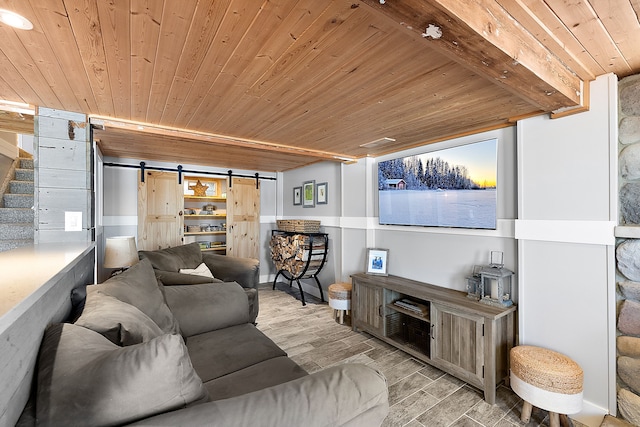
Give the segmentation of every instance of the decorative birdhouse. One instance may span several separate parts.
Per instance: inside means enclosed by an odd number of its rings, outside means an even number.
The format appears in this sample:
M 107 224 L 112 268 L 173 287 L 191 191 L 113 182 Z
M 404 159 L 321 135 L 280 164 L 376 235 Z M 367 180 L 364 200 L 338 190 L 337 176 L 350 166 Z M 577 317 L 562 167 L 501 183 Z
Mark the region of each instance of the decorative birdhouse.
M 481 293 L 480 302 L 500 307 L 507 307 L 513 305 L 511 298 L 512 280 L 514 272 L 503 267 L 502 256 L 502 252 L 491 252 L 491 264 L 480 269 L 480 287 Z

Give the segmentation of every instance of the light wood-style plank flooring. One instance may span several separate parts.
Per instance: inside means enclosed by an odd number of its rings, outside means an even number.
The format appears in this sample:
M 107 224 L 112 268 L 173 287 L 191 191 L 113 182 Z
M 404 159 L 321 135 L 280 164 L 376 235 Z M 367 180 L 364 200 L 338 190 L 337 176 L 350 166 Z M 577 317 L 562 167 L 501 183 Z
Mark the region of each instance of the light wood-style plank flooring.
M 437 427 L 504 427 L 525 426 L 519 419 L 522 400 L 507 387 L 501 386 L 497 389 L 497 405 L 489 405 L 483 400 L 481 392 L 454 377 L 428 365 L 366 333 L 353 332 L 350 326 L 337 324 L 333 318 L 333 311 L 327 304 L 306 293 L 307 306 L 301 305 L 298 289 L 285 283 L 278 283 L 276 290 L 272 290 L 272 283 L 264 283 L 259 288 L 260 311 L 257 321 L 259 329 L 285 350 L 292 359 L 310 373 L 338 364 L 352 362 L 368 364 L 378 369 L 386 376 L 389 388 L 390 412 L 384 422 L 383 427 Z M 535 408 L 527 427 L 549 425 L 548 412 Z M 583 424 L 574 421 L 575 427 L 583 427 Z

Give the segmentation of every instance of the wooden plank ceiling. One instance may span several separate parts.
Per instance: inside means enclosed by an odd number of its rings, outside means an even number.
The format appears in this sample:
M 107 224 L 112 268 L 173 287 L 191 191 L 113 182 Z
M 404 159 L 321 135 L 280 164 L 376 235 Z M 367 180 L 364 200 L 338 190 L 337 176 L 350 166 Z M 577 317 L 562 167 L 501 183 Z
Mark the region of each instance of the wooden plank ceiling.
M 99 125 L 93 132 L 104 155 L 263 171 L 284 171 L 322 160 L 341 160 L 380 155 L 458 135 L 511 125 L 520 117 L 582 106 L 583 84 L 609 71 L 623 77 L 640 71 L 640 3 L 634 0 L 388 0 L 383 4 L 377 0 L 0 0 L 0 7 L 17 12 L 31 20 L 35 29 L 21 32 L 0 23 L 0 99 L 86 113 Z M 382 137 L 394 138 L 394 142 L 365 145 Z

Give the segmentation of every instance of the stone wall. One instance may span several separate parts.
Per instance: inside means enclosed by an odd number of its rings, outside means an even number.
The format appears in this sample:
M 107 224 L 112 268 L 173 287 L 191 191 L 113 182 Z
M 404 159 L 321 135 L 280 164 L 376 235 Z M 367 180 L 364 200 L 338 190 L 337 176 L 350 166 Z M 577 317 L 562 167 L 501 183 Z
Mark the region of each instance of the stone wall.
M 621 229 L 632 230 L 620 234 L 627 237 L 618 239 L 616 251 L 618 284 L 617 289 L 618 310 L 617 363 L 618 381 L 617 385 L 618 415 L 635 425 L 640 425 L 640 232 L 633 229 L 636 225 L 640 228 L 640 74 L 622 79 L 619 83 L 619 174 L 620 190 L 619 195 L 620 223 Z

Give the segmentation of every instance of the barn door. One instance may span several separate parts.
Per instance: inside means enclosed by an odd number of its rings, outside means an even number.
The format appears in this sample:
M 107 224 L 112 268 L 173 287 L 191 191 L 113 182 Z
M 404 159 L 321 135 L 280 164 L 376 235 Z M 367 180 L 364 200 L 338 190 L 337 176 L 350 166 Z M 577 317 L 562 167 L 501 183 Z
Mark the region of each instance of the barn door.
M 227 191 L 227 255 L 241 257 L 246 257 L 259 259 L 260 205 L 260 192 L 255 179 L 234 177 L 230 186 Z
M 181 245 L 183 241 L 183 191 L 182 186 L 178 184 L 178 174 L 169 172 L 144 171 L 145 177 L 144 182 L 138 181 L 138 237 L 137 244 L 139 250 L 154 250 Z

